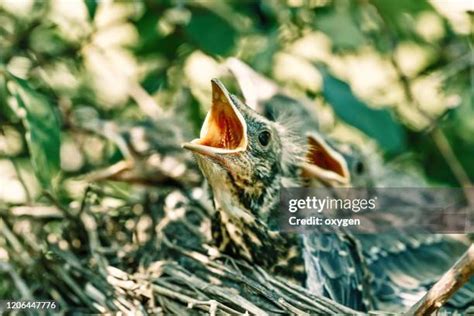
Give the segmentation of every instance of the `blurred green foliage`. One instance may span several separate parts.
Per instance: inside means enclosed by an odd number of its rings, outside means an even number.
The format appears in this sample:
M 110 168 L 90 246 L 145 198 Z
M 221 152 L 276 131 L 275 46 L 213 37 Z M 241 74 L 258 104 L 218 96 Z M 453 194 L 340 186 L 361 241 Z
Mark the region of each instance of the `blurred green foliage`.
M 472 42 L 470 31 L 473 15 L 462 11 L 450 15 L 455 8 L 444 2 L 371 0 L 367 1 L 278 0 L 266 1 L 145 1 L 141 2 L 51 1 L 8 1 L 0 5 L 0 158 L 9 161 L 29 157 L 39 183 L 27 183 L 31 191 L 49 190 L 61 168 L 60 186 L 77 176 L 114 163 L 122 154 L 113 144 L 101 138 L 77 132 L 71 123 L 72 114 L 79 109 L 90 109 L 98 117 L 120 123 L 133 121 L 147 116 L 136 91 L 137 86 L 165 111 L 174 109 L 177 94 L 184 88 L 191 90 L 191 99 L 183 112 L 196 134 L 207 109 L 210 78 L 223 75 L 219 64 L 228 56 L 238 57 L 297 96 L 305 96 L 314 101 L 314 111 L 320 113 L 324 132 L 333 135 L 350 134 L 345 137 L 360 143 L 376 143 L 388 160 L 407 154 L 411 165 L 420 167 L 430 180 L 450 186 L 460 185 L 432 138 L 431 130 L 438 127 L 446 134 L 456 156 L 469 177 L 474 181 L 474 112 L 472 98 Z
M 52 181 L 59 171 L 60 167 L 60 128 L 58 120 L 53 109 L 45 96 L 37 93 L 29 86 L 27 81 L 12 76 L 12 80 L 18 85 L 14 92 L 19 108 L 15 111 L 20 115 L 26 132 L 25 137 L 33 166 L 39 181 L 44 189 L 48 190 L 52 188 Z
M 369 107 L 355 97 L 352 93 L 349 85 L 326 73 L 323 74 L 323 95 L 326 101 L 332 105 L 336 114 L 344 121 L 353 126 L 358 128 L 366 134 L 376 140 L 380 146 L 389 152 L 393 152 L 398 153 L 405 149 L 405 138 L 404 131 L 398 122 L 393 119 L 389 111 L 385 109 L 374 109 Z

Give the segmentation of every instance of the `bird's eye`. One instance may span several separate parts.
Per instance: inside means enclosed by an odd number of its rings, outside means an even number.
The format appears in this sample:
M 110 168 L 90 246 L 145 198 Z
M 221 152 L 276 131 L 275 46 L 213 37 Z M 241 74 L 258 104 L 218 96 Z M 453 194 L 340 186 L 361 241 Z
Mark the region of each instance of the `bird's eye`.
M 365 171 L 365 167 L 363 162 L 359 161 L 358 161 L 355 166 L 355 172 L 360 175 L 361 174 Z
M 258 136 L 259 143 L 263 146 L 267 146 L 270 142 L 271 138 L 271 135 L 269 131 L 262 131 Z

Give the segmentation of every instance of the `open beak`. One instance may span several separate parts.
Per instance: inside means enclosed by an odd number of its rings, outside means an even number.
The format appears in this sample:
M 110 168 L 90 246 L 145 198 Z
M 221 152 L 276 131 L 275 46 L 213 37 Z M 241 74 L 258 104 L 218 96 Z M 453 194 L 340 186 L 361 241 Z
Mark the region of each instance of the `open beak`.
M 302 166 L 303 172 L 303 176 L 309 178 L 315 178 L 323 182 L 332 186 L 342 185 L 346 185 L 350 183 L 350 173 L 345 159 L 340 153 L 336 151 L 319 135 L 315 133 L 307 134 L 309 148 L 305 161 Z
M 203 124 L 199 138 L 195 139 L 188 143 L 183 144 L 183 148 L 190 150 L 198 154 L 221 160 L 223 154 L 228 154 L 241 152 L 246 150 L 248 142 L 247 135 L 247 125 L 242 115 L 236 107 L 233 102 L 228 91 L 220 81 L 216 79 L 211 79 L 212 89 L 212 104 Z

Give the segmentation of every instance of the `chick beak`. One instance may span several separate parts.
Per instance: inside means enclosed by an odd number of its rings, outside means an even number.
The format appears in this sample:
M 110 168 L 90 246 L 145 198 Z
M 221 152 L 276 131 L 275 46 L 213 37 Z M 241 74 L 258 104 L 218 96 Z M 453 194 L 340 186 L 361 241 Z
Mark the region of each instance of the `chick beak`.
M 307 178 L 314 178 L 331 186 L 346 185 L 350 184 L 350 173 L 346 161 L 343 156 L 332 148 L 322 137 L 315 133 L 307 134 L 309 149 L 306 156 L 306 161 L 302 164 L 303 176 Z
M 197 154 L 207 157 L 212 158 L 218 162 L 222 162 L 226 154 L 231 154 L 246 151 L 248 142 L 247 137 L 247 125 L 242 115 L 233 102 L 228 91 L 218 79 L 211 80 L 212 86 L 212 104 L 201 129 L 200 137 L 188 143 L 183 144 L 183 148 L 190 150 Z

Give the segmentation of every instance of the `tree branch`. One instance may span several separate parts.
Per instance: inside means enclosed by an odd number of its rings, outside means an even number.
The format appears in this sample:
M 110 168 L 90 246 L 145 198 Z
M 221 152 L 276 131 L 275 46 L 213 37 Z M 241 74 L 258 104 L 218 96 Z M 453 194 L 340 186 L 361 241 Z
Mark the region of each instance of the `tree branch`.
M 424 296 L 421 300 L 416 303 L 405 315 L 430 315 L 438 310 L 456 291 L 474 275 L 474 244 L 472 244 L 464 254 L 441 278 Z

